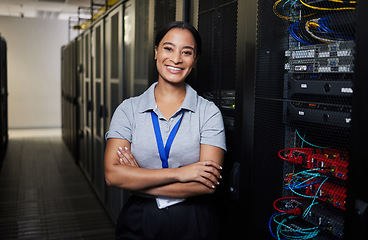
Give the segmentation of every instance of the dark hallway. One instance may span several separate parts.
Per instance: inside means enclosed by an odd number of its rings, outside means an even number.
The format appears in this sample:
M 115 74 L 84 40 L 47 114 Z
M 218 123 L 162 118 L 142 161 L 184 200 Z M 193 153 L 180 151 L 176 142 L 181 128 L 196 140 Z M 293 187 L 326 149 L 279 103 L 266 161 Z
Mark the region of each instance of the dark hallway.
M 114 239 L 114 225 L 81 171 L 75 163 L 62 141 L 61 137 L 52 136 L 50 137 L 36 137 L 10 138 L 7 151 L 0 174 L 0 233 L 1 239 Z

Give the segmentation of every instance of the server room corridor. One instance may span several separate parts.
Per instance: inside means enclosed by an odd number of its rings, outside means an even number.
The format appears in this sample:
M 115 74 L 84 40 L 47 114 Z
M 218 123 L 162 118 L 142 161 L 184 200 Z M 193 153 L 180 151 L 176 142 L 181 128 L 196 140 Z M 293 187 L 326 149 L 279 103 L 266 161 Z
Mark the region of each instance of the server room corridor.
M 0 172 L 0 239 L 114 239 L 114 223 L 103 207 L 81 171 L 75 163 L 63 142 L 60 134 L 48 131 L 44 135 L 42 132 L 33 130 L 20 134 L 9 131 L 9 142 L 5 158 Z

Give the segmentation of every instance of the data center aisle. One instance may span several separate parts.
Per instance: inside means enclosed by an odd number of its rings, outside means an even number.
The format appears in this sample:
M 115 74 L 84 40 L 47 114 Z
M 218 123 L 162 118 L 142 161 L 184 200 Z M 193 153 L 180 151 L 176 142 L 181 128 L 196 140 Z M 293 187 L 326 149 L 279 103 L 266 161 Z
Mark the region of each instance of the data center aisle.
M 42 137 L 10 138 L 7 151 L 0 174 L 0 239 L 114 239 L 114 224 L 100 203 L 87 181 L 67 150 L 62 141 L 61 137 Z

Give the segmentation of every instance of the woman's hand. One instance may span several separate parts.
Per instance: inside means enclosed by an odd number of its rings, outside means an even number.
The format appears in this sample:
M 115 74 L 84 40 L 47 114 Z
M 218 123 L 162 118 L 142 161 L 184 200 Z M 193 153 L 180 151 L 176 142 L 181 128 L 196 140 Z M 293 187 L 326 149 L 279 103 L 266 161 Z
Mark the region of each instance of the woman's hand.
M 124 149 L 121 147 L 119 147 L 119 151 L 118 149 L 117 154 L 119 158 L 120 164 L 122 164 L 134 167 L 139 167 L 138 163 L 137 162 L 132 154 L 126 146 Z
M 178 168 L 178 175 L 179 181 L 184 183 L 187 182 L 199 182 L 208 187 L 214 189 L 218 184 L 219 186 L 219 181 L 222 177 L 220 174 L 222 168 L 219 164 L 215 162 L 210 160 L 205 160 L 207 161 L 201 161 L 184 167 Z

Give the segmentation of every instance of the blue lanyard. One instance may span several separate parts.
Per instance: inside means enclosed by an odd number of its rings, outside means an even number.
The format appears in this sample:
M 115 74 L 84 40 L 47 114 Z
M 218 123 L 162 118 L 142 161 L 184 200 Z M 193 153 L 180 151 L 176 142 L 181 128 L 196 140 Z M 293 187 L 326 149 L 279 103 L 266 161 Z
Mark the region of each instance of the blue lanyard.
M 162 162 L 162 168 L 168 168 L 168 160 L 171 147 L 172 144 L 177 132 L 184 113 L 184 110 L 182 110 L 182 114 L 180 118 L 171 131 L 167 140 L 165 147 L 164 147 L 160 128 L 158 120 L 158 117 L 156 113 L 152 111 L 151 114 L 152 121 L 155 133 L 157 145 L 159 152 L 160 158 Z

